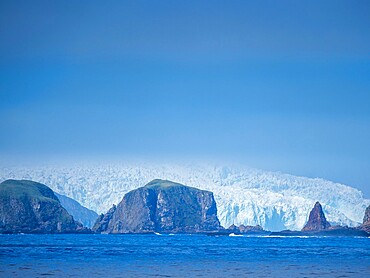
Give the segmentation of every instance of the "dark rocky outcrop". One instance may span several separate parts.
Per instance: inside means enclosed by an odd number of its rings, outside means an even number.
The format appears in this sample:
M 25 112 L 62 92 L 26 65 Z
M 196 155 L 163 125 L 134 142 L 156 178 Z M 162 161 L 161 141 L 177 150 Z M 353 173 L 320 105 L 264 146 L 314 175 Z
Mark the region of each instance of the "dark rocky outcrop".
M 368 223 L 370 222 L 370 205 L 366 208 L 365 213 L 363 220 L 363 224 Z
M 67 211 L 67 212 L 73 216 L 73 218 L 81 223 L 86 227 L 91 228 L 94 224 L 97 218 L 98 218 L 98 214 L 96 212 L 85 207 L 75 200 L 64 195 L 59 194 L 55 193 L 61 204 Z
M 126 194 L 118 205 L 109 210 L 107 214 L 100 216 L 93 228 L 93 231 L 107 233 L 148 233 L 152 232 L 171 233 L 195 233 L 213 231 L 217 231 L 221 228 L 220 223 L 217 217 L 217 210 L 215 201 L 212 192 L 201 190 L 165 180 L 153 180 L 145 186 L 132 191 Z
M 232 225 L 225 231 L 236 234 L 247 234 L 251 235 L 255 234 L 256 235 L 269 234 L 270 232 L 265 230 L 259 225 L 253 226 L 245 225 L 235 226 L 237 225 Z
M 79 223 L 75 221 L 71 215 L 62 207 L 58 199 L 50 188 L 45 185 L 36 182 L 25 180 L 6 180 L 0 184 L 0 233 L 65 233 L 90 232 Z
M 331 226 L 329 222 L 327 221 L 323 211 L 322 208 L 321 204 L 318 202 L 316 202 L 313 209 L 311 211 L 309 215 L 309 219 L 305 226 L 303 227 L 302 231 L 320 231 L 328 229 Z
M 92 229 L 94 232 L 99 233 L 106 233 L 109 231 L 108 226 L 109 224 L 112 220 L 117 207 L 115 206 L 117 205 L 113 205 L 113 207 L 105 214 L 101 214 L 96 221 Z
M 363 224 L 359 227 L 360 229 L 365 231 L 369 233 L 370 233 L 370 206 L 368 206 L 365 211 L 364 219 L 363 220 Z

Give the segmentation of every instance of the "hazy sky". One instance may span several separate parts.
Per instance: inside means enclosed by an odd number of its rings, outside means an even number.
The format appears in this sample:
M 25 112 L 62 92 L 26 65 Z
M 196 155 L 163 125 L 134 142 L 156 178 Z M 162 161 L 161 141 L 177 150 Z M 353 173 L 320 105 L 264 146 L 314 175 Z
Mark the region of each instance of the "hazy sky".
M 345 1 L 0 1 L 0 153 L 3 157 L 16 156 L 27 157 L 68 155 L 75 156 L 134 156 L 188 158 L 215 158 L 244 163 L 254 167 L 313 177 L 321 177 L 348 184 L 363 190 L 366 196 L 370 196 L 370 1 Z

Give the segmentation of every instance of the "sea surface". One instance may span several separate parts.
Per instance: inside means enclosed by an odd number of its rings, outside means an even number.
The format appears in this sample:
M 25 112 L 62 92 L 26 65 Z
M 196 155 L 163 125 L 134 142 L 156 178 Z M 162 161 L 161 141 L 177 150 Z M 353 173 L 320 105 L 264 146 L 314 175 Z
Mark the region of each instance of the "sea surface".
M 196 235 L 154 235 L 0 235 L 0 277 L 166 277 L 370 277 L 370 238 L 312 237 L 308 238 L 266 237 L 240 237 Z

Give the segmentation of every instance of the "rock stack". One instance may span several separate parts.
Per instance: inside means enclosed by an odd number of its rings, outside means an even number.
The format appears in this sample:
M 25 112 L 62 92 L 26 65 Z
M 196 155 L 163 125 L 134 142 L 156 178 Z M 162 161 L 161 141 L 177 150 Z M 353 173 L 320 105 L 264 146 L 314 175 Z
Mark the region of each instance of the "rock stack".
M 320 231 L 329 229 L 331 226 L 329 222 L 327 221 L 321 205 L 319 202 L 316 202 L 313 209 L 310 212 L 308 221 L 304 227 L 303 227 L 302 231 Z

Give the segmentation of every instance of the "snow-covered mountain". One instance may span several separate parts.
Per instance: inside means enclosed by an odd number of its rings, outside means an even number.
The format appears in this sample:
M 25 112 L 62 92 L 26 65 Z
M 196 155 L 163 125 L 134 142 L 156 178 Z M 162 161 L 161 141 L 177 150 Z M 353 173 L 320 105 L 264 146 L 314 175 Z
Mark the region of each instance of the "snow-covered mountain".
M 131 190 L 144 185 L 155 178 L 166 179 L 213 192 L 218 206 L 218 215 L 222 225 L 226 228 L 232 224 L 254 225 L 258 224 L 266 229 L 274 231 L 286 229 L 301 229 L 307 220 L 309 212 L 317 200 L 321 203 L 329 221 L 333 224 L 355 226 L 362 221 L 365 209 L 370 204 L 370 200 L 364 198 L 360 191 L 348 186 L 317 178 L 315 179 L 253 169 L 249 168 L 188 164 L 122 164 L 101 165 L 44 167 L 0 167 L 0 181 L 7 179 L 29 179 L 43 183 L 51 187 L 55 191 L 75 199 L 84 206 L 100 213 L 105 213 L 112 205 L 120 202 L 124 194 Z

